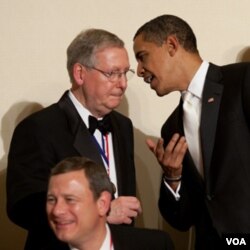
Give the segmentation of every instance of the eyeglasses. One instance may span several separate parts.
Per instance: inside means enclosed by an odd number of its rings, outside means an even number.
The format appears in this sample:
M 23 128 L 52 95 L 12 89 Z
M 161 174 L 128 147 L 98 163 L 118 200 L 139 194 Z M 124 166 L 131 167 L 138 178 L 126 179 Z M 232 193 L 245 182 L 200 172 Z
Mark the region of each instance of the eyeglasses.
M 118 82 L 116 81 L 120 80 L 123 75 L 125 76 L 126 80 L 130 80 L 133 76 L 135 73 L 136 72 L 132 69 L 130 69 L 128 70 L 123 72 L 115 71 L 106 72 L 97 68 L 93 67 L 91 67 L 89 68 L 97 71 L 101 73 L 106 77 L 110 80 L 108 81 L 114 82 Z

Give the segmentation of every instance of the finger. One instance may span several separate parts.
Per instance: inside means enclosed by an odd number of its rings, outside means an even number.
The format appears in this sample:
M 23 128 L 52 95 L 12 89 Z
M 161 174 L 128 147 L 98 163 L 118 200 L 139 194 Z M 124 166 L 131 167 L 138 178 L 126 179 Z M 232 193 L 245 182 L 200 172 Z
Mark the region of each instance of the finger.
M 165 153 L 163 161 L 167 167 L 168 166 L 169 166 L 171 171 L 175 169 L 180 169 L 182 166 L 182 162 L 184 158 L 185 154 L 187 150 L 187 145 L 185 137 L 180 137 L 180 139 L 175 142 L 175 146 L 171 152 L 169 148 L 169 153 Z M 175 141 L 177 137 L 176 137 L 172 139 Z M 170 148 L 173 146 L 169 147 Z
M 178 144 L 177 145 L 174 151 L 176 151 L 176 159 L 177 161 L 182 163 L 183 160 L 186 153 L 188 147 L 185 137 L 181 137 Z
M 164 148 L 163 146 L 164 142 L 162 138 L 160 138 L 157 143 L 156 150 L 155 149 L 155 154 L 159 162 L 161 162 L 164 154 Z
M 116 199 L 117 200 L 119 200 L 119 205 L 117 205 L 117 207 L 120 206 L 119 207 L 132 210 L 137 211 L 139 213 L 143 212 L 142 211 L 141 205 L 139 200 L 135 197 L 131 196 L 121 196 Z
M 170 141 L 166 147 L 165 151 L 169 154 L 170 153 L 172 153 L 176 146 L 176 144 L 177 144 L 180 137 L 181 136 L 177 133 L 175 133 L 172 137 Z
M 126 217 L 123 219 L 123 223 L 126 224 L 131 224 L 132 223 L 132 219 L 130 217 Z
M 137 214 L 142 213 L 142 208 L 140 204 L 141 203 L 135 202 L 137 203 L 132 203 L 128 204 L 128 208 L 133 211 L 136 211 L 136 213 L 139 213 Z
M 139 213 L 137 211 L 133 210 L 128 210 L 126 214 L 127 217 L 132 218 L 136 218 L 137 217 Z
M 185 137 L 181 136 L 183 137 L 180 137 L 175 146 L 172 152 L 173 157 L 176 158 L 178 157 L 176 156 L 184 155 L 185 153 L 185 148 L 187 148 L 187 145 Z
M 110 214 L 110 215 L 107 216 L 107 222 L 111 224 L 130 224 L 132 223 L 132 219 L 130 217 L 126 216 L 122 216 Z
M 153 142 L 154 141 L 148 138 L 146 139 L 146 143 L 151 152 L 155 153 L 156 146 L 157 145 Z

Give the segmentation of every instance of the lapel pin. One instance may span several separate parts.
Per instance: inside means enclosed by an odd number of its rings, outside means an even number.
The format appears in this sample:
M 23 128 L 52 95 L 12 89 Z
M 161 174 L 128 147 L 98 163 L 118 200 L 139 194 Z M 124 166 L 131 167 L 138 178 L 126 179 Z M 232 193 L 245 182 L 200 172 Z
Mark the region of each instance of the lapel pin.
M 210 103 L 214 102 L 214 98 L 212 97 L 208 99 L 208 103 Z

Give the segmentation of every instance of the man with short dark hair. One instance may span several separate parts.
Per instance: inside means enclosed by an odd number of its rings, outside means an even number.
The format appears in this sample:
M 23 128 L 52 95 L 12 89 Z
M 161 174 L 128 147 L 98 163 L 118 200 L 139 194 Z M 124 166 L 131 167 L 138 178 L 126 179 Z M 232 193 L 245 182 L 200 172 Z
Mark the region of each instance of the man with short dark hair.
M 178 90 L 182 96 L 179 104 L 164 124 L 161 133 L 161 139 L 156 143 L 148 139 L 147 144 L 156 157 L 163 170 L 163 175 L 159 203 L 159 207 L 162 215 L 173 227 L 185 231 L 194 225 L 196 236 L 196 249 L 208 250 L 222 249 L 221 244 L 226 244 L 223 235 L 230 233 L 250 233 L 250 222 L 249 218 L 250 204 L 250 194 L 249 190 L 250 174 L 250 63 L 240 63 L 223 66 L 217 66 L 203 60 L 199 54 L 194 33 L 189 25 L 179 17 L 171 15 L 162 15 L 151 20 L 140 27 L 134 37 L 134 52 L 138 63 L 137 74 L 155 90 L 158 96 L 163 96 Z

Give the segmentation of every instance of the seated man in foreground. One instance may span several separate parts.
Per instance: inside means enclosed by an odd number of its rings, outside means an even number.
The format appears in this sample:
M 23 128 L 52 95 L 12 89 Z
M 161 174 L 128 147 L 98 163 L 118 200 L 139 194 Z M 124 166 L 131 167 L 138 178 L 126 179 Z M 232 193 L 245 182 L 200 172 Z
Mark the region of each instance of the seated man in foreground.
M 57 246 L 57 250 L 65 249 L 80 250 L 104 250 L 108 249 L 115 250 L 123 249 L 132 250 L 146 250 L 166 250 L 173 249 L 173 243 L 167 234 L 158 230 L 133 228 L 119 225 L 111 225 L 107 224 L 107 216 L 114 191 L 114 186 L 103 167 L 84 157 L 72 157 L 64 160 L 59 163 L 52 169 L 49 181 L 46 208 L 50 225 L 58 239 L 64 242 L 61 246 Z M 47 249 L 53 249 L 49 245 Z

